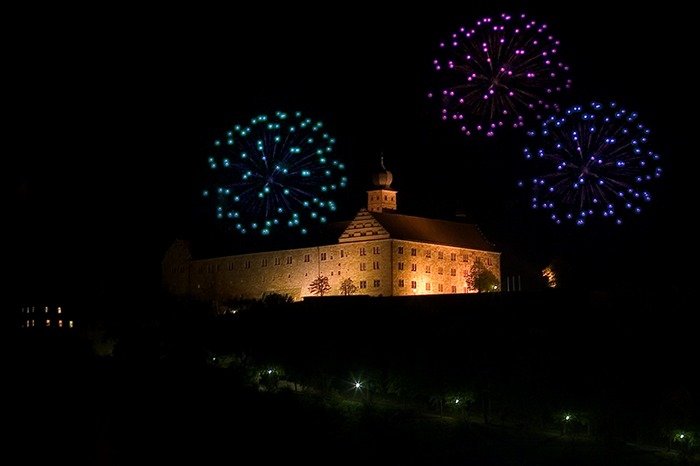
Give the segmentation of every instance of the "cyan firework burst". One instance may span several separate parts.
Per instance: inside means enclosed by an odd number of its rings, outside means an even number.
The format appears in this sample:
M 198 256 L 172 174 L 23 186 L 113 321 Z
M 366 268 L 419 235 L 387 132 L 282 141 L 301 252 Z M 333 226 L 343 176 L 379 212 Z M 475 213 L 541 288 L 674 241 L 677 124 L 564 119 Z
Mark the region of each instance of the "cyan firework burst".
M 324 131 L 322 122 L 303 117 L 300 112 L 288 113 L 280 111 L 271 116 L 261 115 L 251 119 L 248 125 L 237 125 L 221 139 L 215 141 L 208 162 L 214 173 L 212 178 L 214 186 L 204 191 L 204 196 L 214 199 L 217 218 L 231 223 L 234 228 L 242 233 L 256 232 L 262 235 L 269 235 L 274 229 L 284 227 L 297 230 L 303 234 L 307 233 L 307 223 L 327 221 L 326 213 L 336 211 L 336 203 L 331 199 L 348 181 L 342 174 L 345 165 L 331 157 L 336 140 Z

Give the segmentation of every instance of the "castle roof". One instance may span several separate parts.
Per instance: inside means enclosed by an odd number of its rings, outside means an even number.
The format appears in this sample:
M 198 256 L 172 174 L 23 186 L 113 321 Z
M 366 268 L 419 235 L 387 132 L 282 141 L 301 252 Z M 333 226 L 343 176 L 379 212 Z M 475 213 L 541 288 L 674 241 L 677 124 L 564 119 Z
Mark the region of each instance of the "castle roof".
M 498 252 L 493 243 L 489 242 L 475 224 L 390 213 L 369 212 L 366 208 L 361 208 L 353 220 L 333 222 L 321 225 L 311 234 L 303 238 L 270 238 L 253 241 L 243 241 L 236 235 L 232 234 L 216 238 L 201 238 L 192 245 L 192 258 L 200 258 L 309 247 L 386 239 L 411 241 L 485 251 Z
M 371 212 L 366 209 L 360 209 L 354 220 L 349 223 L 339 238 L 339 243 L 344 243 L 377 239 L 394 239 L 412 241 L 486 251 L 496 251 L 495 245 L 486 239 L 476 225 L 467 223 L 450 221 L 390 213 Z

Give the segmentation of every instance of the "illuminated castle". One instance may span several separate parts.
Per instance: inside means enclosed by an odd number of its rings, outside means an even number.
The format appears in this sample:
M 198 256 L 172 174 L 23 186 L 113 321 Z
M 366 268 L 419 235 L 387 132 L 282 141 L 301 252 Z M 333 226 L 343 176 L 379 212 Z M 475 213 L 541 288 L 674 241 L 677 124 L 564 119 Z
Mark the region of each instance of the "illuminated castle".
M 372 177 L 372 188 L 367 191 L 367 207 L 360 209 L 352 220 L 332 223 L 323 226 L 323 235 L 314 236 L 315 243 L 307 246 L 282 249 L 269 248 L 265 250 L 227 255 L 216 252 L 198 252 L 191 241 L 176 240 L 166 252 L 162 264 L 163 287 L 168 292 L 218 305 L 233 299 L 259 299 L 271 293 L 290 296 L 294 301 L 320 294 L 310 285 L 317 280 L 327 281 L 328 286 L 323 295 L 330 296 L 353 294 L 376 296 L 401 296 L 470 293 L 478 291 L 500 291 L 501 275 L 501 255 L 473 224 L 397 214 L 397 192 L 391 188 L 392 175 L 383 165 Z M 487 271 L 494 279 L 487 290 L 475 285 L 475 270 Z

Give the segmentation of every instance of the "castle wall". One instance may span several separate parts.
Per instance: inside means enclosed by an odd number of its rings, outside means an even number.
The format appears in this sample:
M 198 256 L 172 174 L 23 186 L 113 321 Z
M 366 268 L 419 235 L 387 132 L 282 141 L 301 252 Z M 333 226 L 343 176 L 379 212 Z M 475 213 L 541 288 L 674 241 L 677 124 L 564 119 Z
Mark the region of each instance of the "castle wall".
M 370 240 L 308 248 L 292 249 L 190 261 L 187 254 L 174 254 L 163 263 L 164 284 L 169 291 L 207 302 L 219 303 L 238 298 L 259 299 L 270 293 L 288 295 L 296 301 L 312 295 L 309 286 L 319 276 L 327 277 L 331 288 L 325 295 L 334 296 L 343 294 L 342 285 L 344 280 L 351 279 L 358 295 L 381 296 L 402 296 L 475 292 L 466 287 L 465 277 L 476 260 L 481 261 L 500 279 L 500 253 L 482 251 L 431 244 L 389 239 Z

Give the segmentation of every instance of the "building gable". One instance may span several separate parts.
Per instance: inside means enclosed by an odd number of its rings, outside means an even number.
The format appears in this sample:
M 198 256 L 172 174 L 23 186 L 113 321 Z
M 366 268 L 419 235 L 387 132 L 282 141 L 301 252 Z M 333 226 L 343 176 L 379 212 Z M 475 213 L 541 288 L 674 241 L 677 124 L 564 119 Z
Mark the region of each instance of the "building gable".
M 345 229 L 340 236 L 338 242 L 341 243 L 346 243 L 373 240 L 386 239 L 390 238 L 389 233 L 366 208 L 362 208 L 355 217 Z

